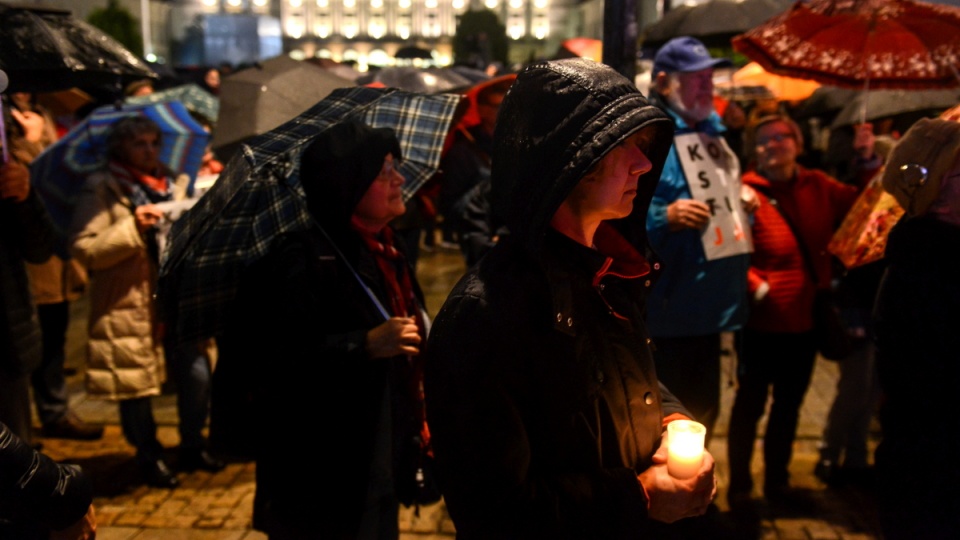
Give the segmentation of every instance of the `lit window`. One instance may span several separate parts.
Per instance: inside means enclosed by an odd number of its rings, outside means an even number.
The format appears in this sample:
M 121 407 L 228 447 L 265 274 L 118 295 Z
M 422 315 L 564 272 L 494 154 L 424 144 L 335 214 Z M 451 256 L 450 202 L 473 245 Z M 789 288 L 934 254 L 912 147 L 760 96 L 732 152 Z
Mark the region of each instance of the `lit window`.
M 465 4 L 463 0 L 454 0 L 452 4 L 453 8 L 458 11 L 464 8 Z
M 258 7 L 263 7 L 267 5 L 268 0 L 253 0 L 253 4 Z
M 328 0 L 316 0 L 316 5 L 320 8 L 328 8 L 329 5 Z
M 288 21 L 286 25 L 286 31 L 289 36 L 293 38 L 298 38 L 302 37 L 304 30 L 303 23 L 298 20 L 294 19 Z
M 487 8 L 492 9 L 496 9 L 498 5 L 498 1 L 496 0 L 485 0 L 484 4 Z
M 523 35 L 524 31 L 523 24 L 521 23 L 515 23 L 510 25 L 508 33 L 512 39 L 519 39 Z
M 302 4 L 302 0 L 290 0 L 289 3 L 291 7 L 299 8 Z M 240 4 L 240 0 L 229 0 L 227 1 L 235 5 L 239 5 Z
M 381 0 L 371 0 L 370 3 L 371 7 L 375 9 L 379 9 L 383 7 L 383 1 Z
M 427 9 L 435 9 L 437 6 L 437 0 L 424 0 L 424 4 Z
M 385 20 L 381 17 L 376 17 L 370 20 L 368 27 L 368 35 L 376 39 L 378 39 L 384 36 L 386 32 L 386 25 Z
M 325 38 L 329 37 L 330 33 L 330 26 L 324 21 L 320 21 L 322 22 L 317 23 L 314 28 L 314 32 L 317 36 L 321 38 Z
M 203 0 L 203 2 L 206 6 L 210 6 L 211 7 L 216 5 L 218 0 Z
M 548 36 L 549 32 L 549 23 L 545 22 L 536 25 L 534 30 L 534 34 L 537 39 L 544 39 Z
M 398 5 L 401 9 L 409 9 L 411 6 L 411 0 L 399 0 Z
M 343 24 L 341 28 L 342 35 L 347 38 L 350 39 L 356 36 L 359 32 L 357 21 L 355 17 L 346 17 Z
M 538 9 L 543 9 L 547 7 L 547 0 L 534 0 L 534 6 Z
M 356 4 L 356 0 L 343 0 L 343 4 L 344 8 L 354 8 Z
M 514 9 L 518 9 L 522 7 L 523 5 L 523 0 L 509 0 L 509 6 Z

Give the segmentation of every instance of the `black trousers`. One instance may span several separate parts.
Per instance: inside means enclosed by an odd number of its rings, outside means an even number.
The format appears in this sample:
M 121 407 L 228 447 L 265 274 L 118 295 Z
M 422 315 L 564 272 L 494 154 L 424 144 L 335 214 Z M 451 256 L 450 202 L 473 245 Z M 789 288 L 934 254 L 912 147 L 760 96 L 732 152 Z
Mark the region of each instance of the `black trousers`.
M 753 486 L 750 468 L 759 421 L 765 412 L 771 390 L 773 399 L 768 416 L 763 447 L 765 488 L 787 487 L 789 477 L 788 470 L 800 409 L 812 375 L 816 354 L 812 333 L 772 333 L 744 330 L 741 336 L 737 369 L 738 386 L 730 418 L 728 437 L 728 455 L 730 471 L 730 492 L 749 492 Z

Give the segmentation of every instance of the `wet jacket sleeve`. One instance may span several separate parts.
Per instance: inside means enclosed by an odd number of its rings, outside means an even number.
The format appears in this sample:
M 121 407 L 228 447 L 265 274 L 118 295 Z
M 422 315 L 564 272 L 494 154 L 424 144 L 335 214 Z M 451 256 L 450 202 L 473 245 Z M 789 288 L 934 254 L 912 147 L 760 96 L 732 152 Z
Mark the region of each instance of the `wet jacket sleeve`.
M 21 255 L 27 262 L 37 264 L 45 262 L 53 253 L 55 241 L 55 233 L 54 226 L 42 202 L 32 188 L 26 199 L 21 202 L 3 201 L 3 207 L 1 211 L 10 213 L 13 219 L 5 220 L 3 226 L 12 228 L 17 233 L 10 236 L 15 241 Z
M 47 456 L 35 451 L 12 433 L 4 424 L 0 423 L 0 519 L 24 523 L 31 522 L 49 525 L 54 530 L 63 529 L 81 519 L 86 513 L 93 499 L 93 492 L 91 482 L 82 469 L 74 465 L 58 464 Z

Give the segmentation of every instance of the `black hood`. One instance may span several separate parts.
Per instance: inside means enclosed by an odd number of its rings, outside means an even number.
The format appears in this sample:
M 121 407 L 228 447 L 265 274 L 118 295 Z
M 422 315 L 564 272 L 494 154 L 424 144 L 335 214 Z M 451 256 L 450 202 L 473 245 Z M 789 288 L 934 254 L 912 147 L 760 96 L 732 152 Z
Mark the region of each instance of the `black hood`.
M 653 169 L 640 178 L 631 216 L 610 222 L 643 254 L 646 247 L 646 213 L 672 141 L 674 123 L 664 112 L 650 103 L 629 80 L 608 66 L 585 59 L 577 58 L 538 63 L 525 69 L 511 87 L 500 108 L 495 135 L 491 177 L 494 209 L 515 238 L 534 254 L 539 253 L 545 233 L 555 212 L 582 177 L 613 148 L 639 130 L 647 128 L 656 130 L 649 148 L 643 149 L 653 165 Z

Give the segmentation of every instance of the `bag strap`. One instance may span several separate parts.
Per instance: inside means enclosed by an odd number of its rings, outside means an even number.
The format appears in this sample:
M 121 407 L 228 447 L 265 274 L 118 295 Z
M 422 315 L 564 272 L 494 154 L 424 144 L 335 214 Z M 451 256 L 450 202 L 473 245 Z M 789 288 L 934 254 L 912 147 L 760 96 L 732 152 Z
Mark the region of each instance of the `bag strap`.
M 771 195 L 768 191 L 757 186 L 752 186 L 767 197 L 768 201 L 780 214 L 784 221 L 790 229 L 795 238 L 804 261 L 807 270 L 811 276 L 816 287 L 819 283 L 818 275 L 811 257 L 807 250 L 802 238 L 799 234 L 793 223 L 778 202 L 776 198 Z

